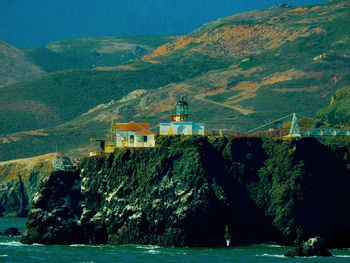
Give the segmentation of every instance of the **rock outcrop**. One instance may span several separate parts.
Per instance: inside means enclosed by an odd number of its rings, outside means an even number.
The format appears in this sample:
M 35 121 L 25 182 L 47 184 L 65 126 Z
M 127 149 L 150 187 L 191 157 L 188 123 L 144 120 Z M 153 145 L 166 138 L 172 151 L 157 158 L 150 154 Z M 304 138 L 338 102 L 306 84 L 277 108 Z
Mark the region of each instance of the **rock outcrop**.
M 19 228 L 11 227 L 6 229 L 5 228 L 4 232 L 0 232 L 0 235 L 7 236 L 19 236 L 20 234 L 19 230 L 17 229 Z
M 291 251 L 285 254 L 286 257 L 312 257 L 316 256 L 321 257 L 329 257 L 333 255 L 329 252 L 329 251 L 325 245 L 325 240 L 322 238 L 318 236 L 311 238 L 297 247 Z
M 69 158 L 60 154 L 48 154 L 46 155 L 24 159 L 2 162 L 0 162 L 0 216 L 4 216 L 8 217 L 12 216 L 21 217 L 25 217 L 32 203 L 33 198 L 38 189 L 40 184 L 48 178 L 51 172 L 58 169 L 60 170 L 65 169 L 64 164 L 72 165 L 72 164 Z
M 78 230 L 77 224 L 81 213 L 81 205 L 82 197 L 80 193 L 80 184 L 79 175 L 77 172 L 69 171 L 54 171 L 41 188 L 40 192 L 36 193 L 33 199 L 33 206 L 27 218 L 25 230 L 23 234 L 22 242 L 26 243 L 29 236 L 32 243 L 58 244 L 77 243 L 84 243 Z
M 348 247 L 350 243 L 350 214 L 347 209 L 350 198 L 347 188 L 350 182 L 349 173 L 349 147 L 331 148 L 320 143 L 315 139 L 302 139 L 289 142 L 256 138 L 227 138 L 186 136 L 158 137 L 158 147 L 146 149 L 118 149 L 115 153 L 102 157 L 93 157 L 84 159 L 79 170 L 72 172 L 54 172 L 41 187 L 28 216 L 26 228 L 22 239 L 22 243 L 63 244 L 79 243 L 104 244 L 122 244 L 131 243 L 167 246 L 213 246 L 238 245 L 271 241 L 287 245 L 297 244 L 311 236 L 320 235 L 325 236 L 327 247 Z

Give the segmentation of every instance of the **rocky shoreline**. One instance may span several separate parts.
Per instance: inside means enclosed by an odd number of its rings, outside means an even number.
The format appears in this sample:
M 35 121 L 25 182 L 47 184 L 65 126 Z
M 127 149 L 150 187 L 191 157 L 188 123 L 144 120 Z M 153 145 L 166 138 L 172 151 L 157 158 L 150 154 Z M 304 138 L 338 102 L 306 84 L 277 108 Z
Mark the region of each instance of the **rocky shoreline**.
M 75 243 L 94 244 L 150 244 L 164 246 L 203 246 L 207 247 L 259 243 L 270 241 L 286 245 L 296 245 L 316 235 L 324 236 L 327 247 L 350 247 L 350 214 L 348 210 L 350 198 L 347 188 L 350 182 L 350 172 L 349 147 L 327 147 L 311 137 L 289 142 L 256 138 L 245 138 L 185 137 L 175 136 L 158 138 L 158 147 L 147 149 L 121 149 L 104 157 L 84 158 L 78 170 L 73 172 L 57 171 L 52 173 L 35 196 L 27 218 L 27 223 L 21 242 L 28 244 L 34 243 L 49 244 L 71 244 Z

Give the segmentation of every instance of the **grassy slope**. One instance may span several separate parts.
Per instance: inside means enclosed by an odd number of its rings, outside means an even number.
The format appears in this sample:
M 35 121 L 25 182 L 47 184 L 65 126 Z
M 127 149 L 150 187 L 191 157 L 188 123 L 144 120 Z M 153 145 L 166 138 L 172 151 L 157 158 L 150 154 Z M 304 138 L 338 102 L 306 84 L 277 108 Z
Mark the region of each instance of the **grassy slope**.
M 1 113 L 0 118 L 2 121 L 0 130 L 0 134 L 6 134 L 25 130 L 36 129 L 44 127 L 50 127 L 70 120 L 89 110 L 99 104 L 119 99 L 130 92 L 137 89 L 155 89 L 170 83 L 182 81 L 189 77 L 195 76 L 217 67 L 221 67 L 229 64 L 229 60 L 225 59 L 215 59 L 208 57 L 200 56 L 196 57 L 180 58 L 174 56 L 172 60 L 165 64 L 162 63 L 156 64 L 145 62 L 133 62 L 128 65 L 133 69 L 120 69 L 111 71 L 95 70 L 72 70 L 59 72 L 16 83 L 0 88 L 0 105 Z M 32 105 L 25 106 L 27 101 L 32 101 L 38 109 L 39 113 L 29 109 Z M 49 114 L 52 118 L 47 118 L 41 117 L 39 106 L 45 109 L 46 113 L 41 115 Z M 182 67 L 181 64 L 186 64 L 186 67 Z M 182 63 L 178 64 L 179 59 Z
M 213 48 L 219 50 L 226 48 L 227 53 L 217 55 L 224 56 L 233 56 L 233 65 L 229 68 L 208 74 L 206 78 L 186 80 L 195 91 L 187 93 L 190 98 L 192 116 L 209 124 L 208 128 L 220 127 L 230 129 L 234 131 L 243 131 L 263 123 L 269 120 L 273 120 L 293 112 L 312 117 L 321 108 L 327 105 L 329 99 L 337 89 L 344 87 L 350 83 L 349 69 L 350 65 L 349 57 L 350 53 L 348 37 L 344 37 L 350 28 L 350 23 L 346 18 L 349 14 L 349 5 L 344 1 L 333 1 L 320 6 L 310 7 L 302 11 L 285 11 L 280 14 L 266 14 L 254 22 L 246 15 L 235 16 L 213 22 L 185 37 L 180 41 L 175 41 L 167 46 L 167 54 L 171 54 L 172 50 L 186 54 L 191 46 L 204 52 L 212 52 Z M 282 41 L 280 46 L 272 48 L 258 49 L 249 55 L 249 49 L 243 57 L 235 54 L 235 46 L 230 47 L 231 43 L 235 41 L 234 36 L 229 40 L 225 42 L 225 29 L 228 33 L 232 25 L 254 25 L 267 25 L 284 28 L 290 31 L 292 37 L 286 41 Z M 254 112 L 247 117 L 234 111 L 194 99 L 196 93 L 208 94 L 204 98 L 227 105 L 240 106 Z M 246 35 L 253 34 L 251 28 L 242 28 L 242 42 L 236 41 L 238 45 L 242 43 L 248 47 L 255 41 L 270 41 L 255 37 L 245 39 Z M 215 34 L 216 30 L 222 31 L 221 38 L 214 41 L 210 39 L 211 34 Z M 208 112 L 202 111 L 203 107 L 219 113 L 208 118 Z M 160 48 L 152 53 L 154 57 L 165 52 Z M 179 83 L 178 87 L 171 88 L 181 90 L 183 84 Z M 288 76 L 287 72 L 294 72 L 301 73 Z M 299 36 L 295 38 L 292 32 L 298 32 Z M 212 79 L 219 75 L 223 77 L 217 77 L 216 84 Z M 225 126 L 225 120 L 232 120 Z M 193 43 L 186 47 L 188 40 Z M 198 44 L 196 38 L 201 39 Z M 237 101 L 239 97 L 245 97 Z M 186 48 L 181 48 L 184 44 Z M 237 95 L 233 100 L 233 95 Z
M 325 107 L 318 112 L 318 118 L 323 122 L 328 125 L 336 126 L 349 127 L 350 125 L 350 86 L 349 86 L 337 91 L 333 97 L 332 97 L 330 105 Z
M 142 36 L 140 37 L 101 37 L 77 39 L 70 39 L 51 42 L 47 46 L 35 48 L 24 49 L 23 51 L 32 62 L 49 72 L 53 72 L 66 69 L 90 69 L 96 67 L 107 67 L 119 65 L 127 62 L 130 60 L 141 57 L 155 48 L 175 38 L 171 36 Z
M 9 83 L 39 75 L 46 73 L 36 65 L 31 62 L 25 55 L 22 51 L 0 40 L 0 85 L 3 84 Z
M 229 129 L 233 132 L 242 132 L 260 125 L 265 122 L 295 112 L 305 115 L 312 116 L 322 107 L 326 105 L 336 90 L 350 84 L 349 70 L 349 40 L 344 32 L 350 30 L 350 22 L 346 19 L 350 6 L 341 6 L 346 1 L 333 1 L 316 8 L 311 7 L 301 12 L 283 8 L 276 11 L 256 11 L 227 18 L 210 23 L 190 34 L 165 46 L 166 53 L 160 56 L 152 57 L 148 60 L 130 62 L 121 68 L 107 71 L 75 70 L 58 72 L 46 76 L 0 88 L 0 99 L 3 105 L 10 103 L 13 107 L 2 107 L 1 133 L 5 134 L 23 130 L 51 127 L 47 132 L 53 137 L 34 137 L 23 137 L 16 148 L 23 144 L 27 150 L 22 152 L 23 156 L 30 154 L 31 145 L 43 150 L 48 144 L 50 149 L 59 140 L 64 149 L 82 146 L 87 135 L 85 124 L 92 131 L 109 125 L 96 122 L 101 114 L 108 117 L 103 121 L 114 119 L 121 121 L 149 121 L 154 128 L 160 121 L 168 121 L 173 109 L 173 104 L 179 96 L 185 95 L 190 104 L 191 120 L 205 122 L 208 129 L 217 128 Z M 274 39 L 260 39 L 270 29 L 270 18 L 279 20 L 272 23 L 273 27 L 281 27 L 292 32 L 297 32 L 299 36 L 286 41 L 280 39 L 280 45 L 275 47 L 254 46 L 254 41 L 273 42 Z M 135 89 L 143 89 L 148 90 L 147 94 L 134 100 L 123 103 L 118 102 L 108 107 L 81 118 L 80 114 L 101 103 L 117 100 Z M 242 28 L 242 43 L 248 47 L 252 44 L 251 54 L 237 55 L 234 40 L 227 39 L 226 30 L 233 26 L 250 25 Z M 258 34 L 245 43 L 244 34 L 251 34 L 254 23 L 265 28 L 257 27 Z M 59 139 L 76 129 L 85 136 L 69 137 L 65 143 Z M 12 151 L 11 157 L 16 155 L 11 143 L 1 146 L 1 152 Z M 209 37 L 217 31 L 222 30 L 222 40 L 214 41 Z M 226 106 L 241 107 L 253 113 L 247 115 Z M 37 111 L 29 113 L 24 101 L 33 100 L 29 108 L 37 107 Z M 225 107 L 198 99 L 198 95 L 202 95 L 208 100 L 225 104 Z M 200 42 L 187 43 L 188 39 L 204 36 Z M 70 120 L 70 126 L 54 127 L 61 124 Z M 16 116 L 14 121 L 6 116 Z M 260 17 L 254 22 L 251 17 Z M 94 137 L 103 136 L 96 132 Z M 316 26 L 320 28 L 317 34 Z M 321 59 L 314 59 L 321 55 Z M 121 107 L 122 111 L 115 111 Z M 42 108 L 46 110 L 44 115 Z

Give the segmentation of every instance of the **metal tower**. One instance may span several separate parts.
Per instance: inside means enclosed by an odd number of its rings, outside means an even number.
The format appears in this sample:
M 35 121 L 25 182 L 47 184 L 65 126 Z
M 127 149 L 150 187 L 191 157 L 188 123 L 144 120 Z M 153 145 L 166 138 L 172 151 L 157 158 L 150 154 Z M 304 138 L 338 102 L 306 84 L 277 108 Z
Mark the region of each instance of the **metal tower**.
M 301 135 L 301 133 L 298 125 L 298 121 L 295 113 L 293 113 L 293 116 L 290 129 L 289 136 L 292 137 L 300 137 Z

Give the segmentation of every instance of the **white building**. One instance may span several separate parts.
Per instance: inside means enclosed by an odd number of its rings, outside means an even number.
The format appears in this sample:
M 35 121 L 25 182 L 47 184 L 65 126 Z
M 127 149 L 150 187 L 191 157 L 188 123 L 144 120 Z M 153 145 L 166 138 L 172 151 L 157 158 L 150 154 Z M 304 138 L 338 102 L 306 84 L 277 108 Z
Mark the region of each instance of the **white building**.
M 116 135 L 116 147 L 155 147 L 155 143 L 154 134 L 149 129 L 149 123 L 136 123 L 132 121 L 128 123 L 115 123 Z
M 183 122 L 173 122 L 169 123 L 160 123 L 160 135 L 193 135 L 197 134 L 200 135 L 204 135 L 204 125 L 203 123 Z
M 204 135 L 204 124 L 202 123 L 195 123 L 187 121 L 188 117 L 188 109 L 189 107 L 187 103 L 184 99 L 185 98 L 181 98 L 181 99 L 176 105 L 175 109 L 175 113 L 172 117 L 172 121 L 169 123 L 160 123 L 160 135 L 193 135 L 197 134 L 200 135 Z

